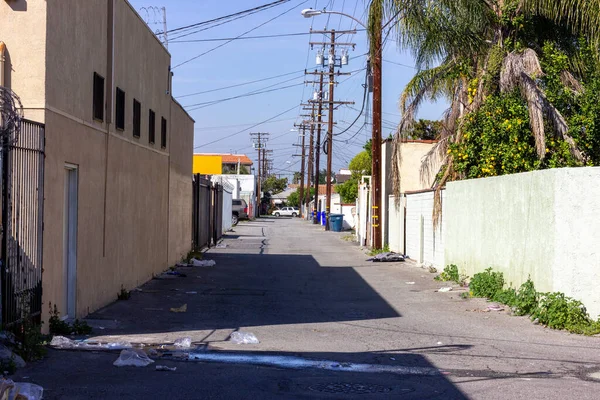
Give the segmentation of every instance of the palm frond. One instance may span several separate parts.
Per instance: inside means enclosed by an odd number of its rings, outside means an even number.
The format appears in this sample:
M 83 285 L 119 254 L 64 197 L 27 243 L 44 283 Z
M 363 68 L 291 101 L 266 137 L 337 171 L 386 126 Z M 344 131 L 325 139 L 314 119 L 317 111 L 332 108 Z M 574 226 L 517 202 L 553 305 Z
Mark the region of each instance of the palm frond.
M 597 49 L 600 42 L 600 0 L 523 0 L 524 9 L 530 14 L 543 16 L 564 25 L 573 32 L 584 36 L 594 45 L 593 47 Z
M 578 94 L 583 93 L 584 89 L 583 85 L 575 78 L 571 72 L 565 70 L 561 72 L 560 78 L 563 85 L 574 92 Z
M 568 134 L 568 126 L 562 114 L 550 103 L 540 87 L 536 84 L 536 78 L 543 74 L 537 55 L 532 49 L 526 49 L 521 52 L 512 52 L 505 58 L 501 73 L 500 84 L 502 92 L 508 92 L 519 88 L 527 103 L 530 120 L 530 125 L 535 142 L 538 158 L 544 159 L 546 154 L 546 137 L 544 120 L 548 120 L 553 125 L 555 133 L 569 144 L 571 154 L 579 161 L 583 161 L 583 156 L 574 141 Z

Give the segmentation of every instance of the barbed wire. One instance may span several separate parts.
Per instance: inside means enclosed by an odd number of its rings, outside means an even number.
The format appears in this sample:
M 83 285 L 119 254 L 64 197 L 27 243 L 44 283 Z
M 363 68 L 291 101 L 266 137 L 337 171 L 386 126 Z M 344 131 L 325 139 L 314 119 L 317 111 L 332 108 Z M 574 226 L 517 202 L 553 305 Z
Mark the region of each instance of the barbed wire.
M 23 117 L 23 107 L 19 98 L 11 89 L 1 86 L 0 87 L 0 145 L 13 145 L 17 141 Z

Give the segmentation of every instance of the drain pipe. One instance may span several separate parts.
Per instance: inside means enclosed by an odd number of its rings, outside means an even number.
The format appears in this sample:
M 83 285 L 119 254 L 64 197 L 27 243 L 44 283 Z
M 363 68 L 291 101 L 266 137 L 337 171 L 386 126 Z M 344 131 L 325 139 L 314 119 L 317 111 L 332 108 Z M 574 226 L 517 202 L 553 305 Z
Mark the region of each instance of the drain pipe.
M 4 42 L 0 41 L 0 86 L 5 86 L 5 75 L 4 71 L 5 65 L 5 52 L 6 46 Z

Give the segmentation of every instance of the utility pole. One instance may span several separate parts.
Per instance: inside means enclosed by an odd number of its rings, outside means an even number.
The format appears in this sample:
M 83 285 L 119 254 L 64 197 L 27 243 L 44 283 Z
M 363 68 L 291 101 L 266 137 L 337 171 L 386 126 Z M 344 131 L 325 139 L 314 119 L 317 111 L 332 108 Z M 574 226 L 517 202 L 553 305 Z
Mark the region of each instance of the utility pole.
M 330 101 L 329 106 L 328 118 L 327 145 L 327 175 L 326 198 L 326 220 L 325 231 L 330 230 L 329 222 L 330 220 L 331 196 L 332 189 L 331 184 L 332 184 L 331 179 L 333 140 L 333 116 L 334 106 L 333 102 L 334 96 L 334 87 L 335 79 L 334 75 L 335 71 L 335 62 L 329 64 L 329 96 L 328 100 Z M 335 58 L 335 30 L 331 30 L 330 58 Z
M 322 113 L 323 105 L 321 101 L 318 103 L 317 126 L 317 136 L 314 149 L 315 153 L 315 180 L 314 184 L 315 188 L 314 201 L 314 205 L 313 224 L 319 224 L 320 222 L 317 214 L 318 206 L 319 189 L 320 175 L 320 163 L 321 141 L 321 131 Z M 322 96 L 323 90 L 323 75 L 320 75 L 319 80 L 319 96 Z
M 299 201 L 300 217 L 303 218 L 303 206 L 305 197 L 304 186 L 305 164 L 306 152 L 305 143 L 305 139 L 306 125 L 302 124 L 298 125 L 294 124 L 294 126 L 301 128 L 302 131 L 301 138 L 302 136 L 301 143 L 302 152 L 301 157 L 301 170 L 300 174 L 301 174 L 299 193 Z
M 373 76 L 373 106 L 372 129 L 372 177 L 371 182 L 372 204 L 372 236 L 373 240 L 372 247 L 376 249 L 382 249 L 382 232 L 380 222 L 382 197 L 381 190 L 381 128 L 382 88 L 381 84 L 382 80 L 382 45 L 381 41 L 382 31 L 382 12 L 379 8 L 374 19 L 375 24 L 373 42 L 371 46 L 371 55 L 373 62 L 371 63 Z M 377 8 L 372 8 L 372 10 L 377 10 Z
M 309 150 L 308 160 L 307 177 L 307 186 L 306 184 L 307 189 L 305 197 L 305 203 L 307 206 L 310 202 L 310 196 L 311 178 L 313 174 L 313 156 L 314 134 L 315 110 L 315 106 L 313 103 L 310 117 L 311 119 L 310 131 Z M 307 214 L 310 215 L 308 208 L 307 210 Z
M 167 26 L 167 22 L 166 9 L 167 8 L 163 7 L 161 9 L 163 13 L 163 34 L 165 45 L 165 47 L 168 51 L 168 41 Z
M 329 46 L 328 62 L 329 72 L 314 72 L 315 75 L 320 75 L 322 81 L 324 73 L 329 76 L 329 95 L 326 101 L 329 105 L 328 118 L 327 143 L 327 170 L 326 193 L 326 202 L 325 206 L 326 218 L 325 230 L 329 230 L 329 223 L 331 207 L 332 185 L 332 168 L 333 130 L 334 122 L 333 118 L 334 106 L 344 104 L 354 104 L 354 102 L 335 101 L 334 97 L 335 75 L 350 75 L 350 73 L 335 72 L 335 67 L 347 64 L 348 59 L 346 54 L 340 60 L 340 64 L 336 64 L 336 57 L 335 52 L 336 44 L 339 46 L 355 46 L 355 43 L 336 43 L 336 35 L 350 34 L 354 34 L 356 31 L 337 31 L 333 30 L 315 31 L 310 30 L 314 34 L 330 34 L 330 42 L 310 42 L 311 47 L 314 45 Z M 324 103 L 322 98 L 318 100 L 320 104 Z M 321 96 L 322 94 L 322 82 L 321 84 Z M 318 127 L 321 125 L 319 120 Z
M 261 153 L 267 140 L 265 137 L 269 135 L 268 133 L 256 132 L 258 133 L 249 133 L 252 138 L 254 146 L 258 153 L 258 162 L 257 168 L 258 172 L 257 179 L 257 187 L 256 200 L 258 216 L 260 216 L 261 195 L 262 189 L 262 182 L 261 177 L 264 172 L 264 168 L 260 165 L 262 164 Z

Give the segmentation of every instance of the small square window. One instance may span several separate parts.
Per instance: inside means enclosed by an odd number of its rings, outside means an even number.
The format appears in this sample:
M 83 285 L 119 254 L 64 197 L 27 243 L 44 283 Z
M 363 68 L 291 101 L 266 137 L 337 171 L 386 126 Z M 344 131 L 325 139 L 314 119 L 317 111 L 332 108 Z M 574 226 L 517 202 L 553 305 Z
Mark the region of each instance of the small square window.
M 167 120 L 163 117 L 161 117 L 161 146 L 162 148 L 166 148 L 167 146 Z
M 154 145 L 155 141 L 155 113 L 154 111 L 150 109 L 149 112 L 149 126 L 148 124 L 149 130 L 149 143 Z
M 105 108 L 104 99 L 104 78 L 95 72 L 94 71 L 93 80 L 93 118 L 100 121 L 104 121 L 104 106 Z
M 133 136 L 137 138 L 141 137 L 140 136 L 141 128 L 141 106 L 140 102 L 135 99 L 133 101 Z
M 116 119 L 115 124 L 117 129 L 121 130 L 125 130 L 125 92 L 117 87 L 116 90 L 116 111 L 115 109 Z

